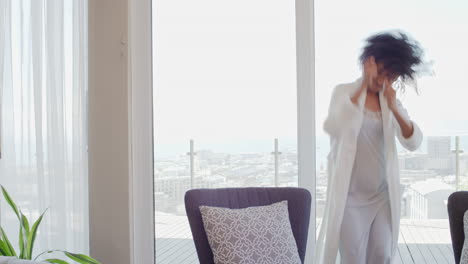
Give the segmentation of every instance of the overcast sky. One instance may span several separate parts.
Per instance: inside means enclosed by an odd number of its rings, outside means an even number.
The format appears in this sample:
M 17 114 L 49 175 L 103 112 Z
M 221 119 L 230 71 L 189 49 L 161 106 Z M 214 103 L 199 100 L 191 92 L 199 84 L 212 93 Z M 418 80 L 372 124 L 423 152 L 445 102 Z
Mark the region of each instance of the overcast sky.
M 201 142 L 215 143 L 260 140 L 271 140 L 276 137 L 294 139 L 296 135 L 296 86 L 294 1 L 290 0 L 154 0 L 154 44 L 155 124 L 156 144 L 182 142 L 192 138 Z M 322 125 L 328 106 L 331 90 L 336 84 L 355 80 L 360 74 L 357 59 L 364 39 L 371 34 L 390 29 L 401 29 L 419 41 L 426 51 L 427 59 L 434 61 L 435 75 L 419 79 L 420 97 L 408 88 L 403 101 L 413 119 L 419 123 L 426 135 L 443 135 L 468 134 L 467 100 L 468 38 L 468 1 L 459 0 L 439 1 L 433 0 L 355 1 L 318 0 L 316 4 L 316 108 L 318 136 L 323 135 Z

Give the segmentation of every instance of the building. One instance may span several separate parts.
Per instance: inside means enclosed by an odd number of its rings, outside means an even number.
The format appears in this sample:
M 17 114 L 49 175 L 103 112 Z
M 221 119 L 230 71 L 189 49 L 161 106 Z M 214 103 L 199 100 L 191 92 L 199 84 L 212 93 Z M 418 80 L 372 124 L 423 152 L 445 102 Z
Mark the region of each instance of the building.
M 428 154 L 424 153 L 420 153 L 408 152 L 406 153 L 399 153 L 398 156 L 399 162 L 399 166 L 400 170 L 424 170 L 428 168 Z
M 400 170 L 400 182 L 402 185 L 406 185 L 408 186 L 416 182 L 423 181 L 434 178 L 438 176 L 438 174 L 431 170 L 412 170 L 402 169 L 404 170 Z
M 402 215 L 413 219 L 447 219 L 447 199 L 450 194 L 455 191 L 454 186 L 446 183 L 438 177 L 437 179 L 431 179 L 414 183 L 407 188 L 403 196 Z
M 448 136 L 431 136 L 433 137 L 428 137 L 427 142 L 427 150 L 428 154 L 427 169 L 430 169 L 436 171 L 440 174 L 448 174 L 453 172 L 453 166 L 451 160 L 451 138 Z

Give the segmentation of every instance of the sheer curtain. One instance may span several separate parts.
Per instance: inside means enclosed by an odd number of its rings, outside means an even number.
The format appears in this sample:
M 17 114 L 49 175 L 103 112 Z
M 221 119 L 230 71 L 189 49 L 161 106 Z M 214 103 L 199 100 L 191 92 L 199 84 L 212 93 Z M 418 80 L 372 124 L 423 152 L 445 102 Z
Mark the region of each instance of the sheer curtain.
M 63 249 L 88 254 L 87 141 L 87 33 L 87 4 L 86 0 L 0 0 L 0 110 L 1 140 L 0 183 L 5 186 L 24 214 L 35 219 L 48 207 L 47 212 L 40 227 L 34 255 L 49 249 Z M 17 249 L 18 225 L 16 219 L 1 196 L 0 211 L 0 221 Z

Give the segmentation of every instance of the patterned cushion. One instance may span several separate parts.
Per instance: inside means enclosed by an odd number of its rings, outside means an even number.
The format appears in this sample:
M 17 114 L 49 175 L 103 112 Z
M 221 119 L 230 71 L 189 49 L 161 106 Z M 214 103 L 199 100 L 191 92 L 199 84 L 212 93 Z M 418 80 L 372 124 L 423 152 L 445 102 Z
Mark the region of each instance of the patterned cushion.
M 265 206 L 252 207 L 241 209 L 234 209 L 204 206 L 200 206 L 201 215 L 210 246 L 213 252 L 215 264 L 233 264 L 237 263 L 254 264 L 301 264 L 296 243 L 292 231 L 289 217 L 287 201 L 282 201 L 271 205 Z
M 464 232 L 465 236 L 464 245 L 462 251 L 461 257 L 460 264 L 468 264 L 468 210 L 467 210 L 464 215 Z

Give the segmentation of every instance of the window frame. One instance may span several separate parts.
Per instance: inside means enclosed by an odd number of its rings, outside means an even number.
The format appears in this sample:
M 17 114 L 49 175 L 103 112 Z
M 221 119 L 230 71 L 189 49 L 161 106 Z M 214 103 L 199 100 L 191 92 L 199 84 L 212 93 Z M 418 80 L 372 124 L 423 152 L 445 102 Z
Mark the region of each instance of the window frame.
M 129 178 L 130 206 L 130 233 L 131 261 L 135 264 L 142 263 L 155 264 L 155 232 L 154 201 L 154 168 L 153 145 L 153 92 L 152 69 L 152 0 L 135 0 L 128 2 L 129 54 L 128 66 L 129 78 L 129 112 L 130 162 Z
M 142 263 L 155 264 L 154 202 L 153 143 L 153 126 L 152 59 L 152 0 L 135 0 L 129 2 L 129 58 L 128 62 L 129 80 L 129 126 L 130 166 L 129 176 L 131 245 L 131 260 L 135 263 Z M 315 81 L 314 0 L 295 0 L 296 24 L 296 53 L 297 75 L 297 117 L 298 175 L 298 186 L 310 191 L 312 197 L 306 263 L 311 263 L 314 253 L 316 232 L 315 227 L 315 180 L 316 176 L 315 145 Z

